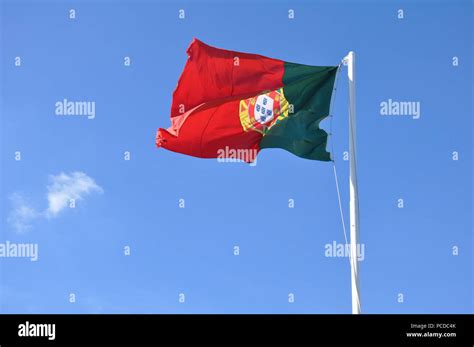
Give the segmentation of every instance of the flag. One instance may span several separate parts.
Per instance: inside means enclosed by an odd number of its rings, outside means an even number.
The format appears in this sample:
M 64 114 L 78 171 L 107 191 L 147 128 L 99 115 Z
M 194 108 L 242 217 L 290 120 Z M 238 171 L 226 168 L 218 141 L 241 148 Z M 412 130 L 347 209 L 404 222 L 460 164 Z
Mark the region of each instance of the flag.
M 326 150 L 328 133 L 318 126 L 322 120 L 329 115 L 331 98 L 338 66 L 313 66 L 291 63 L 255 54 L 244 53 L 214 48 L 194 38 L 187 50 L 188 59 L 173 95 L 171 110 L 171 125 L 167 130 L 159 128 L 156 137 L 156 145 L 175 152 L 202 158 L 231 158 L 250 162 L 254 161 L 259 151 L 265 148 L 282 148 L 300 157 L 315 160 L 330 161 L 330 155 Z

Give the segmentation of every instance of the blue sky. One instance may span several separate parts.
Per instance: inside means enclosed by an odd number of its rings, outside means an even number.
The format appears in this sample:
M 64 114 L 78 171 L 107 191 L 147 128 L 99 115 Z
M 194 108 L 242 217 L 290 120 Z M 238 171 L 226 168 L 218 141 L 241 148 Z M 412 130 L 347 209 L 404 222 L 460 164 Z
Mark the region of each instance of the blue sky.
M 260 152 L 256 166 L 194 158 L 155 148 L 154 139 L 157 127 L 168 127 L 171 96 L 186 60 L 185 50 L 194 36 L 214 46 L 313 65 L 337 65 L 350 49 L 357 54 L 357 114 L 361 241 L 365 246 L 365 259 L 360 263 L 362 307 L 364 313 L 473 313 L 472 128 L 473 102 L 472 3 L 467 1 L 336 1 L 220 2 L 1 1 L 1 98 L 0 243 L 37 243 L 39 259 L 0 257 L 0 313 L 351 313 L 349 268 L 347 257 L 325 257 L 325 244 L 344 242 L 331 163 L 304 160 L 277 148 Z M 339 77 L 331 135 L 346 216 L 348 212 L 348 162 L 342 159 L 347 148 L 347 81 L 345 68 Z M 64 100 L 96 102 L 96 118 L 55 115 L 55 102 Z M 421 117 L 380 115 L 380 103 L 387 100 L 420 102 Z M 76 197 L 76 208 L 69 208 L 64 198 Z M 69 9 L 76 9 L 76 19 L 69 19 Z M 131 66 L 123 66 L 125 56 L 131 57 Z M 288 9 L 294 9 L 295 19 L 288 19 Z M 179 9 L 185 10 L 185 19 L 178 19 Z M 399 8 L 404 10 L 404 19 L 397 18 Z M 21 66 L 15 66 L 15 57 L 21 57 Z M 130 160 L 124 160 L 124 151 L 130 151 Z M 186 208 L 179 208 L 179 199 L 184 199 Z M 240 246 L 240 255 L 234 255 L 234 246 Z M 21 161 L 15 161 L 16 152 L 21 151 Z M 404 207 L 398 209 L 398 199 L 403 199 Z M 294 293 L 294 302 L 289 303 L 289 293 Z M 294 208 L 289 208 L 289 199 L 294 199 Z M 321 124 L 328 131 L 329 120 Z M 455 150 L 460 159 L 451 159 Z M 128 245 L 131 255 L 123 254 Z M 455 55 L 460 64 L 453 66 Z

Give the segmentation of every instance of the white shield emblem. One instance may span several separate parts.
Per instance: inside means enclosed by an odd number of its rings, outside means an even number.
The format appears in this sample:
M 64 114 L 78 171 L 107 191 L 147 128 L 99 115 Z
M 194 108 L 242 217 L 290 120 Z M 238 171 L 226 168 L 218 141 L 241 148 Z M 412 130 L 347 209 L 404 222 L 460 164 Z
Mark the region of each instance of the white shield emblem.
M 259 95 L 256 101 L 255 107 L 254 110 L 254 116 L 257 121 L 262 124 L 264 124 L 270 122 L 274 117 L 273 106 L 274 102 L 272 98 L 267 95 L 263 94 L 264 95 Z

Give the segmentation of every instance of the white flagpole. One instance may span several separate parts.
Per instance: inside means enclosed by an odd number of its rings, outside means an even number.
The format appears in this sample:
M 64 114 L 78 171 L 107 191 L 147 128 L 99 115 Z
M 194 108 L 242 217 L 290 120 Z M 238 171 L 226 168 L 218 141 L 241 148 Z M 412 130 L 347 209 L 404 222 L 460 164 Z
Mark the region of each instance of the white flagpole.
M 345 58 L 348 70 L 349 90 L 349 148 L 350 170 L 350 232 L 351 276 L 352 306 L 352 313 L 357 314 L 361 313 L 359 278 L 358 256 L 357 247 L 359 244 L 359 223 L 357 174 L 356 165 L 356 118 L 355 77 L 355 53 L 351 51 Z

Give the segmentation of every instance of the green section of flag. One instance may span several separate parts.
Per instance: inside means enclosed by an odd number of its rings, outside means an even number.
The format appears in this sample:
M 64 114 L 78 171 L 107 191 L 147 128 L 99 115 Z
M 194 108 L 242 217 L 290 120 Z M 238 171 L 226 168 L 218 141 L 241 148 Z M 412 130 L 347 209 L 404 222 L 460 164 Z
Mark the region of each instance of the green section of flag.
M 282 148 L 300 157 L 313 160 L 330 161 L 330 155 L 326 150 L 328 133 L 319 127 L 320 122 L 329 115 L 332 92 L 338 67 L 320 67 L 289 63 L 285 63 L 285 69 L 283 79 L 284 86 L 283 91 L 286 99 L 293 107 L 293 113 L 269 129 L 262 139 L 259 144 L 260 148 Z

